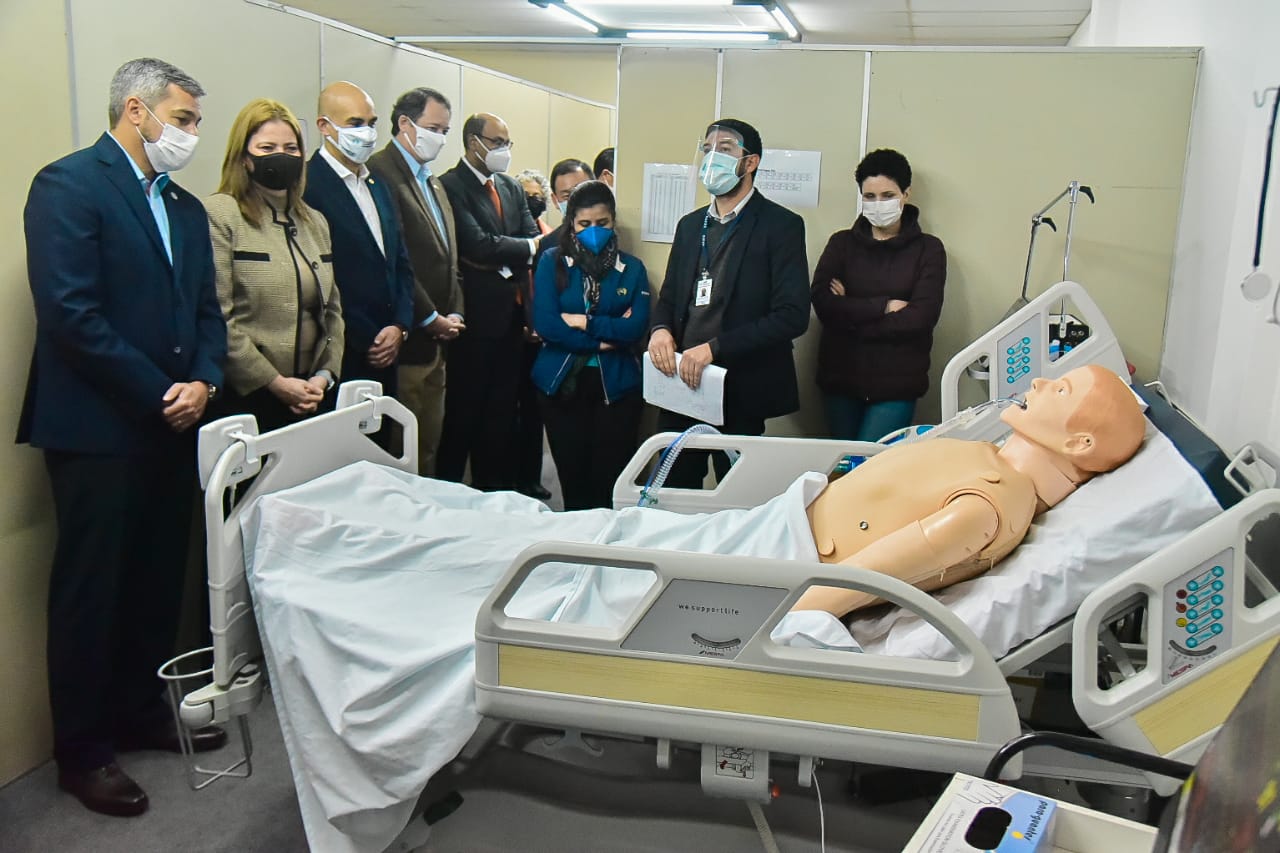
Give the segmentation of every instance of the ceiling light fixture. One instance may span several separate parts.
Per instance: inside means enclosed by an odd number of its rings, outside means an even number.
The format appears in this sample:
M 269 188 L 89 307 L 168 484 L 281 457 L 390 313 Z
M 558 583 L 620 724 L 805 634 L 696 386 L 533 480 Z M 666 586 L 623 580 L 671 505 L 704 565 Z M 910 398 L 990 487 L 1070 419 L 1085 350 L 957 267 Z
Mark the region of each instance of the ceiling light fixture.
M 600 27 L 594 22 L 576 10 L 568 7 L 568 3 L 564 4 L 548 4 L 545 8 L 556 13 L 563 19 L 583 28 L 594 34 L 600 34 Z
M 788 39 L 797 40 L 799 35 L 798 28 L 789 16 L 788 12 L 779 4 L 774 4 L 770 10 L 770 14 L 787 35 Z
M 661 41 L 703 41 L 726 42 L 736 41 L 757 42 L 769 41 L 772 37 L 769 33 L 759 32 L 731 31 L 675 31 L 655 30 L 651 31 L 630 31 L 626 32 L 626 38 L 632 40 Z

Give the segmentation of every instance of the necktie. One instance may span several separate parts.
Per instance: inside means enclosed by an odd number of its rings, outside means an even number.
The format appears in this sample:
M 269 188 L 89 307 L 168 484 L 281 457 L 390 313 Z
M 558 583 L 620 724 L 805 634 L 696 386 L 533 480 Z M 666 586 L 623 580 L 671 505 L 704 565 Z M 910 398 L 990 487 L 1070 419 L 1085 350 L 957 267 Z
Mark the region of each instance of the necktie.
M 500 223 L 503 221 L 503 209 L 501 201 L 496 188 L 496 182 L 491 179 L 486 182 L 486 187 L 489 198 L 495 209 Z
M 447 229 L 444 222 L 439 204 L 430 186 L 429 173 L 424 167 L 418 174 L 418 181 L 429 209 L 438 228 L 443 242 L 447 249 L 449 244 Z

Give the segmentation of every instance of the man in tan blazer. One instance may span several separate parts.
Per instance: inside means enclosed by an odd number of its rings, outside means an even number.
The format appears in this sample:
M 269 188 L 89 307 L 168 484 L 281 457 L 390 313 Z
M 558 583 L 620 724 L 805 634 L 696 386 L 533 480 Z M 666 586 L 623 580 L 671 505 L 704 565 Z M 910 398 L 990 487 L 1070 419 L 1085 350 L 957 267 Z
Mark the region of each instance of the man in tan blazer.
M 443 145 L 450 127 L 451 107 L 446 97 L 433 89 L 422 87 L 405 92 L 393 106 L 393 141 L 369 159 L 369 168 L 391 191 L 400 215 L 405 241 L 414 274 L 414 323 L 399 355 L 398 398 L 416 415 L 419 426 L 419 472 L 424 475 L 433 475 L 443 419 L 446 372 L 443 344 L 465 331 L 454 218 L 448 196 L 429 168 Z

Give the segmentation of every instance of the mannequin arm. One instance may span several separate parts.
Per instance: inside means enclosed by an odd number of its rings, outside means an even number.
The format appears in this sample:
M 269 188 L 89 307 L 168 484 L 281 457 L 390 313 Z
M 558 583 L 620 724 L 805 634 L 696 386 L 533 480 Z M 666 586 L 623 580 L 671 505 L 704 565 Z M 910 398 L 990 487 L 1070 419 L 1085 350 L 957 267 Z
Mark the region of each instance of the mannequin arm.
M 993 540 L 999 530 L 999 517 L 993 506 L 983 497 L 973 494 L 960 496 L 932 515 L 894 531 L 845 559 L 840 563 L 888 574 L 927 591 L 965 579 L 962 575 L 946 580 L 946 570 L 967 560 Z M 814 586 L 802 595 L 792 610 L 822 610 L 841 617 L 854 610 L 876 603 L 878 599 L 869 593 L 843 588 Z

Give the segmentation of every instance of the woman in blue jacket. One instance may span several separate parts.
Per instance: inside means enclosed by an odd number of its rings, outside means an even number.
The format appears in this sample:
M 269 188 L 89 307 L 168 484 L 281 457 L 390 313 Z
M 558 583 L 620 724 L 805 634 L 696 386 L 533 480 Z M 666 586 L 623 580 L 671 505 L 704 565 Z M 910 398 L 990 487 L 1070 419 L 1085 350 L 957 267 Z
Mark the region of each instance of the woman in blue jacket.
M 615 230 L 616 209 L 613 191 L 603 182 L 591 181 L 578 185 L 568 201 L 559 243 L 542 256 L 535 273 L 532 322 L 544 342 L 532 369 L 532 380 L 539 390 L 545 426 L 567 510 L 611 506 L 612 485 L 637 447 L 638 425 L 642 403 L 640 362 L 636 347 L 648 331 L 651 291 L 642 261 L 618 250 Z

